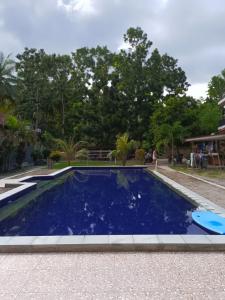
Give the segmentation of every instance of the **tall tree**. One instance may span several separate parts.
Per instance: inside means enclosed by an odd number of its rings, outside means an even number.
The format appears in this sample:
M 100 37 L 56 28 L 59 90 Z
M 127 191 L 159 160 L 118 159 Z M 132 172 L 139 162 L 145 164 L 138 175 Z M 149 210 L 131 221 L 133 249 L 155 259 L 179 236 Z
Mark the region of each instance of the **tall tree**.
M 154 144 L 159 148 L 166 148 L 168 145 L 172 147 L 173 153 L 174 155 L 174 147 L 178 148 L 181 143 L 182 138 L 189 136 L 196 133 L 197 129 L 199 129 L 198 122 L 197 111 L 198 113 L 198 103 L 192 97 L 182 96 L 167 96 L 163 103 L 159 103 L 152 116 L 150 120 L 150 129 L 151 135 L 153 139 Z
M 18 76 L 17 85 L 17 89 L 18 111 L 20 117 L 31 120 L 36 131 L 39 128 L 45 128 L 47 120 L 46 116 L 48 113 L 52 106 L 50 94 L 49 84 L 50 78 L 48 72 L 47 55 L 43 49 L 39 50 L 25 48 L 24 53 L 16 55 L 18 60 L 16 64 L 17 76 Z
M 55 127 L 59 127 L 58 131 L 61 131 L 61 136 L 64 137 L 65 135 L 65 128 L 67 124 L 66 120 L 67 112 L 71 109 L 68 107 L 68 103 L 73 94 L 71 82 L 71 73 L 72 63 L 70 55 L 58 55 L 52 54 L 49 58 L 51 66 L 50 71 L 51 79 L 50 83 L 52 96 L 53 97 L 52 101 L 54 110 L 54 116 L 55 120 L 59 115 L 59 121 L 57 122 Z
M 212 77 L 208 85 L 208 94 L 209 100 L 216 102 L 220 101 L 225 93 L 225 69 L 221 71 L 221 74 Z
M 210 134 L 217 131 L 219 124 L 220 121 L 222 117 L 222 112 L 220 108 L 217 103 L 218 102 L 205 102 L 200 105 L 199 104 L 199 108 L 197 112 L 198 122 L 198 131 L 197 129 L 198 134 Z
M 10 58 L 10 55 L 9 54 L 6 58 L 2 52 L 0 52 L 0 100 L 1 102 L 6 99 L 13 99 L 15 95 L 15 79 L 16 79 L 14 75 L 15 66 L 15 62 Z
M 152 43 L 142 29 L 138 28 L 129 28 L 124 36 L 124 40 L 128 46 L 128 50 L 122 50 L 118 53 L 113 53 L 106 47 L 89 48 L 85 47 L 77 50 L 70 55 L 64 55 L 46 54 L 44 50 L 31 49 L 25 48 L 24 52 L 18 55 L 16 64 L 18 77 L 17 84 L 17 111 L 19 116 L 32 121 L 33 126 L 36 130 L 40 127 L 43 131 L 47 130 L 56 137 L 67 138 L 73 135 L 77 140 L 84 139 L 88 140 L 97 147 L 108 148 L 113 147 L 115 135 L 128 132 L 131 138 L 141 141 L 145 140 L 148 129 L 149 119 L 155 111 L 157 105 L 166 101 L 168 96 L 179 97 L 185 93 L 188 85 L 184 71 L 178 65 L 177 60 L 165 54 L 161 55 L 157 49 L 151 49 Z

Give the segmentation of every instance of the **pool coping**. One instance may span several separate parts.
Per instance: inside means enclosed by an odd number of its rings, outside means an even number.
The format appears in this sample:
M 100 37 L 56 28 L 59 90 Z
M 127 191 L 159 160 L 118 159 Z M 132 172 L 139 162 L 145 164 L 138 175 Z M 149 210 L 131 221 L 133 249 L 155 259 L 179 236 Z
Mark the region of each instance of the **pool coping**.
M 0 237 L 0 253 L 49 252 L 91 251 L 225 251 L 225 235 L 78 235 L 71 236 L 8 236 Z M 189 200 L 199 206 L 198 209 L 203 210 L 209 210 L 225 218 L 225 210 L 212 202 L 187 188 L 181 185 L 155 170 L 151 170 L 146 166 L 134 166 L 130 167 L 110 166 L 103 167 L 93 167 L 97 169 L 102 168 L 102 169 L 113 168 L 145 168 L 149 172 L 165 183 L 169 187 Z M 0 202 L 6 198 L 18 196 L 17 195 L 35 187 L 36 183 L 25 182 L 26 180 L 42 178 L 51 179 L 55 178 L 74 169 L 83 169 L 94 168 L 85 166 L 83 167 L 68 167 L 52 173 L 48 175 L 40 175 L 26 176 L 18 179 L 0 180 L 0 184 L 15 184 L 20 186 L 12 190 L 4 193 L 0 195 Z

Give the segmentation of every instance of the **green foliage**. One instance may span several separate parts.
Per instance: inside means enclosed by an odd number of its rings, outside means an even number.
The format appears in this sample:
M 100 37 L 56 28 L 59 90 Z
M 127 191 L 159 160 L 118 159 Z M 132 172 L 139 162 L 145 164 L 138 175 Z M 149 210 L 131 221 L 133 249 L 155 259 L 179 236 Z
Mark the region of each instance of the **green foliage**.
M 16 150 L 16 159 L 17 167 L 20 168 L 21 168 L 22 163 L 23 163 L 25 156 L 25 144 L 26 143 L 23 142 L 19 143 L 19 144 Z
M 209 100 L 216 102 L 220 101 L 222 98 L 225 92 L 225 69 L 223 70 L 222 70 L 221 74 L 217 75 L 218 76 L 213 76 L 208 85 L 208 94 Z
M 45 149 L 44 150 L 44 157 L 47 158 L 49 156 L 50 152 L 54 150 L 55 148 L 55 139 L 49 132 L 45 131 L 41 136 L 40 138 L 40 142 L 41 142 Z
M 20 126 L 18 119 L 15 116 L 9 115 L 6 120 L 5 125 L 8 129 L 15 130 L 17 130 Z
M 127 133 L 125 133 L 122 135 L 117 137 L 116 144 L 116 154 L 117 158 L 121 160 L 123 165 L 125 166 L 126 164 L 127 158 L 129 153 L 133 150 L 135 146 L 135 142 L 133 140 L 129 140 L 129 137 Z
M 129 28 L 124 36 L 124 41 L 128 46 L 128 50 L 122 50 L 118 53 L 114 53 L 106 47 L 86 48 L 78 49 L 70 55 L 47 54 L 43 49 L 38 50 L 25 48 L 24 52 L 17 55 L 16 69 L 17 73 L 17 100 L 16 111 L 20 119 L 26 119 L 30 121 L 34 129 L 40 128 L 43 132 L 47 131 L 56 138 L 68 140 L 70 136 L 74 136 L 76 140 L 84 139 L 100 148 L 112 148 L 116 134 L 123 132 L 128 132 L 132 138 L 142 142 L 145 138 L 148 123 L 157 103 L 165 99 L 164 93 L 165 89 L 170 95 L 180 95 L 184 93 L 188 85 L 184 71 L 177 65 L 177 60 L 165 54 L 160 54 L 157 49 L 152 49 L 152 43 L 142 29 L 138 28 Z
M 36 143 L 38 144 L 35 144 L 32 150 L 32 158 L 33 158 L 35 165 L 38 161 L 39 160 L 46 158 L 44 156 L 44 150 L 45 148 L 40 143 Z
M 219 121 L 221 120 L 222 116 L 222 112 L 217 103 L 215 102 L 205 102 L 199 107 L 198 116 L 199 133 L 202 134 L 209 134 L 213 132 L 216 132 L 218 127 Z
M 155 146 L 157 147 L 158 151 L 167 151 L 169 156 L 170 155 L 174 156 L 174 150 L 178 151 L 179 146 L 181 145 L 184 138 L 191 135 L 195 133 L 198 126 L 197 112 L 199 108 L 198 104 L 193 98 L 185 96 L 180 97 L 178 96 L 170 96 L 165 99 L 164 103 L 158 105 L 153 114 L 150 121 L 151 133 L 153 137 L 153 141 Z
M 75 159 L 81 159 L 87 158 L 88 154 L 88 151 L 84 148 L 81 147 L 87 146 L 87 143 L 83 141 L 78 141 L 80 142 L 75 143 L 73 138 L 69 138 L 68 141 L 60 140 L 62 139 L 56 139 L 56 143 L 58 144 L 59 148 L 63 153 L 63 155 L 70 166 L 71 161 Z
M 18 168 L 20 168 L 22 164 L 25 157 L 26 149 L 28 144 L 33 142 L 33 131 L 27 128 L 27 122 L 25 121 L 19 120 L 16 116 L 12 114 L 13 112 L 13 107 L 11 104 L 12 102 L 8 99 L 4 99 L 0 106 L 0 110 L 4 117 L 5 121 L 3 125 L 0 129 L 1 132 L 0 137 L 0 171 L 7 171 L 11 164 L 11 158 L 15 156 L 16 163 Z
M 175 145 L 176 147 L 181 144 L 183 140 L 185 135 L 185 131 L 184 126 L 183 128 L 178 120 L 171 125 L 167 124 L 162 124 L 158 129 L 155 134 L 155 140 L 154 140 L 156 147 L 159 151 L 163 148 L 163 149 L 168 148 L 166 149 L 171 148 L 171 158 L 172 164 L 174 161 L 174 149 Z
M 104 47 L 98 46 L 94 48 L 84 47 L 76 50 L 69 55 L 47 54 L 43 49 L 25 48 L 23 52 L 17 55 L 16 69 L 17 75 L 15 86 L 14 70 L 15 64 L 11 59 L 0 54 L 0 113 L 6 119 L 0 152 L 3 160 L 4 155 L 9 155 L 17 148 L 21 141 L 25 143 L 34 145 L 33 156 L 35 161 L 48 157 L 50 152 L 56 149 L 56 144 L 63 153 L 68 163 L 72 160 L 78 158 L 87 158 L 88 154 L 85 145 L 75 143 L 71 136 L 76 140 L 88 140 L 93 147 L 101 149 L 113 149 L 116 135 L 117 137 L 116 149 L 110 153 L 111 159 L 121 159 L 124 165 L 133 147 L 148 150 L 154 146 L 161 150 L 171 152 L 178 151 L 180 145 L 185 137 L 202 134 L 208 134 L 216 130 L 221 114 L 216 103 L 225 91 L 225 70 L 210 80 L 206 104 L 185 95 L 189 85 L 184 71 L 180 68 L 176 59 L 166 54 L 160 53 L 158 49 L 154 48 L 146 33 L 139 27 L 135 28 L 130 27 L 123 37 L 127 47 L 115 53 Z M 138 146 L 129 140 L 128 134 L 117 135 L 128 131 L 130 139 L 140 141 Z M 41 134 L 36 133 L 41 129 Z
M 59 162 L 61 158 L 61 152 L 59 151 L 52 151 L 49 156 L 50 160 L 51 159 L 55 162 Z
M 145 150 L 143 149 L 136 149 L 135 154 L 135 160 L 142 162 L 144 162 L 145 154 Z
M 13 74 L 15 67 L 15 62 L 10 58 L 10 54 L 6 57 L 4 57 L 4 55 L 1 51 L 0 53 L 0 102 L 1 102 L 6 99 L 13 99 L 15 95 L 15 78 Z

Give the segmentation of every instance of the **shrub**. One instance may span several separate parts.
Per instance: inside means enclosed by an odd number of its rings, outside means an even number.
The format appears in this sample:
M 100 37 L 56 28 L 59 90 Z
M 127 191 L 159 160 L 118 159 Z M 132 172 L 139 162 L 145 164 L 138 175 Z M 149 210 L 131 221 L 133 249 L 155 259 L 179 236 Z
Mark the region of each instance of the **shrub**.
M 127 133 L 124 134 L 120 136 L 117 136 L 116 145 L 116 157 L 122 161 L 122 165 L 125 166 L 126 164 L 127 159 L 128 155 L 135 147 L 135 141 L 133 140 L 129 140 L 129 137 Z
M 61 156 L 61 152 L 59 151 L 52 151 L 49 156 L 49 158 L 56 162 L 58 162 L 60 160 Z
M 78 158 L 79 159 L 83 159 L 88 157 L 88 152 L 87 150 L 83 148 L 81 149 L 82 146 L 86 146 L 87 144 L 88 143 L 84 141 L 80 141 L 76 143 L 75 143 L 73 138 L 72 137 L 65 141 L 61 139 L 57 139 L 55 140 L 58 145 L 60 150 L 63 152 L 63 156 L 64 156 L 70 166 L 71 161 Z
M 145 157 L 145 150 L 143 149 L 136 149 L 135 154 L 135 160 L 137 160 L 143 162 Z
M 6 127 L 12 130 L 17 130 L 19 127 L 19 122 L 17 118 L 11 115 L 9 115 L 6 120 Z

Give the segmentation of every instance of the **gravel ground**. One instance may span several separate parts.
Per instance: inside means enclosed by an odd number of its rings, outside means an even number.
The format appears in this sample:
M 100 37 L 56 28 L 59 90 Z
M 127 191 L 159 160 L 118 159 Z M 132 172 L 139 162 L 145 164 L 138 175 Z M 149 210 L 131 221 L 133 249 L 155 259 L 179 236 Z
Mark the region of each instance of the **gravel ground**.
M 44 299 L 83 299 L 160 299 L 225 299 L 225 253 L 156 253 L 96 253 L 92 254 L 82 253 L 48 254 L 30 254 L 0 255 L 0 299 Z

